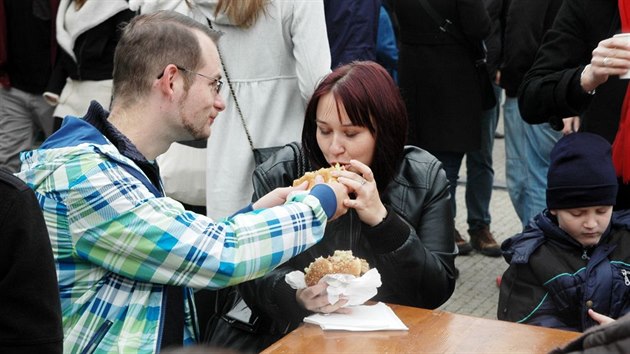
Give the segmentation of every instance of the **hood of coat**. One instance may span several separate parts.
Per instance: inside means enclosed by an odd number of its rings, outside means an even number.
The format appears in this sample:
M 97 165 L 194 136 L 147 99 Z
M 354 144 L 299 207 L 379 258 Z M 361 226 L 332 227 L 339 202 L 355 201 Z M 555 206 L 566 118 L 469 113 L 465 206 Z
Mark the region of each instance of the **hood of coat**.
M 519 234 L 505 240 L 501 246 L 506 262 L 512 264 L 524 264 L 528 263 L 530 257 L 539 246 L 548 241 L 557 242 L 580 249 L 585 249 L 582 245 L 565 231 L 559 227 L 556 219 L 547 209 L 533 218 L 521 234 Z M 630 210 L 625 211 L 614 212 L 611 222 L 601 238 L 599 244 L 607 242 L 608 237 L 613 228 L 624 227 L 630 230 Z
M 90 169 L 107 160 L 112 159 L 131 166 L 133 162 L 119 152 L 94 126 L 82 119 L 71 117 L 66 117 L 61 128 L 47 139 L 38 149 L 22 153 L 22 169 L 16 175 L 28 184 L 32 189 L 37 190 L 42 186 L 44 190 L 57 188 L 61 186 L 46 186 L 47 181 L 54 181 L 58 183 L 64 180 L 68 182 L 66 176 L 56 175 L 54 179 L 48 180 L 50 176 L 58 173 L 62 174 L 66 171 L 73 171 L 79 174 Z M 87 154 L 94 156 L 102 156 L 98 159 L 81 159 Z
M 558 226 L 553 217 L 547 209 L 534 217 L 525 228 L 523 232 L 505 240 L 501 246 L 504 258 L 508 264 L 527 264 L 531 255 L 540 245 L 550 239 L 556 240 L 564 243 L 575 244 L 576 247 L 582 248 L 580 244 Z
M 56 19 L 56 35 L 58 44 L 63 48 L 65 52 L 69 55 L 76 61 L 77 59 L 74 52 L 75 42 L 79 36 L 109 19 L 119 13 L 129 8 L 129 3 L 125 0 L 91 1 L 87 1 L 80 9 L 75 11 L 75 15 L 71 16 L 73 20 L 69 21 L 66 17 L 66 10 L 75 8 L 71 0 L 61 0 Z

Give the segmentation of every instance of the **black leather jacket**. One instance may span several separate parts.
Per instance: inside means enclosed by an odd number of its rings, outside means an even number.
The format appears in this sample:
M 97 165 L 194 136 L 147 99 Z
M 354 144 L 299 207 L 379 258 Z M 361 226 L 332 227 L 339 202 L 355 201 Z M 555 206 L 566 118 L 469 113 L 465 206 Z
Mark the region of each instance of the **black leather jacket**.
M 427 152 L 415 147 L 407 146 L 404 152 L 404 158 L 397 174 L 380 197 L 388 210 L 388 215 L 384 222 L 374 227 L 363 224 L 353 210 L 328 224 L 322 241 L 261 278 L 242 284 L 239 289 L 244 299 L 255 314 L 267 316 L 264 327 L 269 329 L 270 333 L 282 334 L 297 327 L 309 313 L 297 303 L 294 290 L 285 283 L 284 275 L 292 271 L 305 269 L 316 257 L 330 255 L 336 250 L 352 250 L 355 255 L 366 259 L 372 268 L 376 267 L 381 275 L 382 284 L 373 300 L 426 308 L 437 308 L 451 296 L 455 286 L 454 259 L 457 252 L 453 238 L 454 222 L 449 203 L 448 183 L 440 162 Z M 291 148 L 285 147 L 255 170 L 253 180 L 256 199 L 277 187 L 290 185 L 298 175 L 297 162 L 303 156 L 295 156 Z

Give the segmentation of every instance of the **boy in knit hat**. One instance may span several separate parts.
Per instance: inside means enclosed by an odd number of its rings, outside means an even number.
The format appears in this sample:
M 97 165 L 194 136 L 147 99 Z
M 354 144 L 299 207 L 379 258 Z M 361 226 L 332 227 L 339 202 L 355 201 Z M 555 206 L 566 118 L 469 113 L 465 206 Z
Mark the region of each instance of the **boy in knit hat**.
M 617 180 L 611 158 L 611 145 L 599 135 L 587 133 L 574 133 L 561 138 L 550 153 L 551 163 L 548 171 L 547 208 L 531 220 L 523 232 L 505 241 L 502 245 L 504 257 L 509 266 L 502 278 L 497 317 L 502 320 L 576 331 L 583 331 L 609 317 L 615 319 L 630 311 L 630 211 L 613 211 L 617 192 Z

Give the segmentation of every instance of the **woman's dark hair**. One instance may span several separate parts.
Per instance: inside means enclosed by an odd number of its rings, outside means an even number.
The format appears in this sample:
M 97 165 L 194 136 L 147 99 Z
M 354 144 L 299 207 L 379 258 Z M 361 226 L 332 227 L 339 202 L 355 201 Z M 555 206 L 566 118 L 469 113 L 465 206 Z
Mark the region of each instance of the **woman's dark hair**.
M 356 126 L 367 127 L 375 138 L 375 149 L 374 156 L 371 166 L 379 191 L 383 191 L 392 179 L 398 168 L 403 156 L 403 150 L 406 139 L 408 120 L 404 102 L 397 87 L 388 72 L 379 64 L 369 61 L 357 61 L 337 68 L 320 82 L 306 108 L 304 127 L 302 133 L 302 144 L 307 156 L 314 168 L 329 167 L 317 143 L 316 134 L 317 128 L 316 119 L 317 107 L 321 97 L 331 92 L 337 103 L 337 111 L 344 107 L 352 124 Z

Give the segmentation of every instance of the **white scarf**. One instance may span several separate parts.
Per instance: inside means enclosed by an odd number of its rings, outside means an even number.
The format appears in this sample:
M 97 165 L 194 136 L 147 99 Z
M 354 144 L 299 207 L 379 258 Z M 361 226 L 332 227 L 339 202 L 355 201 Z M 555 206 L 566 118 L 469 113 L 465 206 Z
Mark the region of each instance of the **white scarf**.
M 81 8 L 77 12 L 80 19 L 79 23 L 70 31 L 65 27 L 65 15 L 69 6 L 74 6 L 73 0 L 61 0 L 58 11 L 56 21 L 56 32 L 57 41 L 61 48 L 71 56 L 76 63 L 76 59 L 74 52 L 74 45 L 77 38 L 82 34 L 102 23 L 122 11 L 129 8 L 129 3 L 125 0 L 87 0 Z

